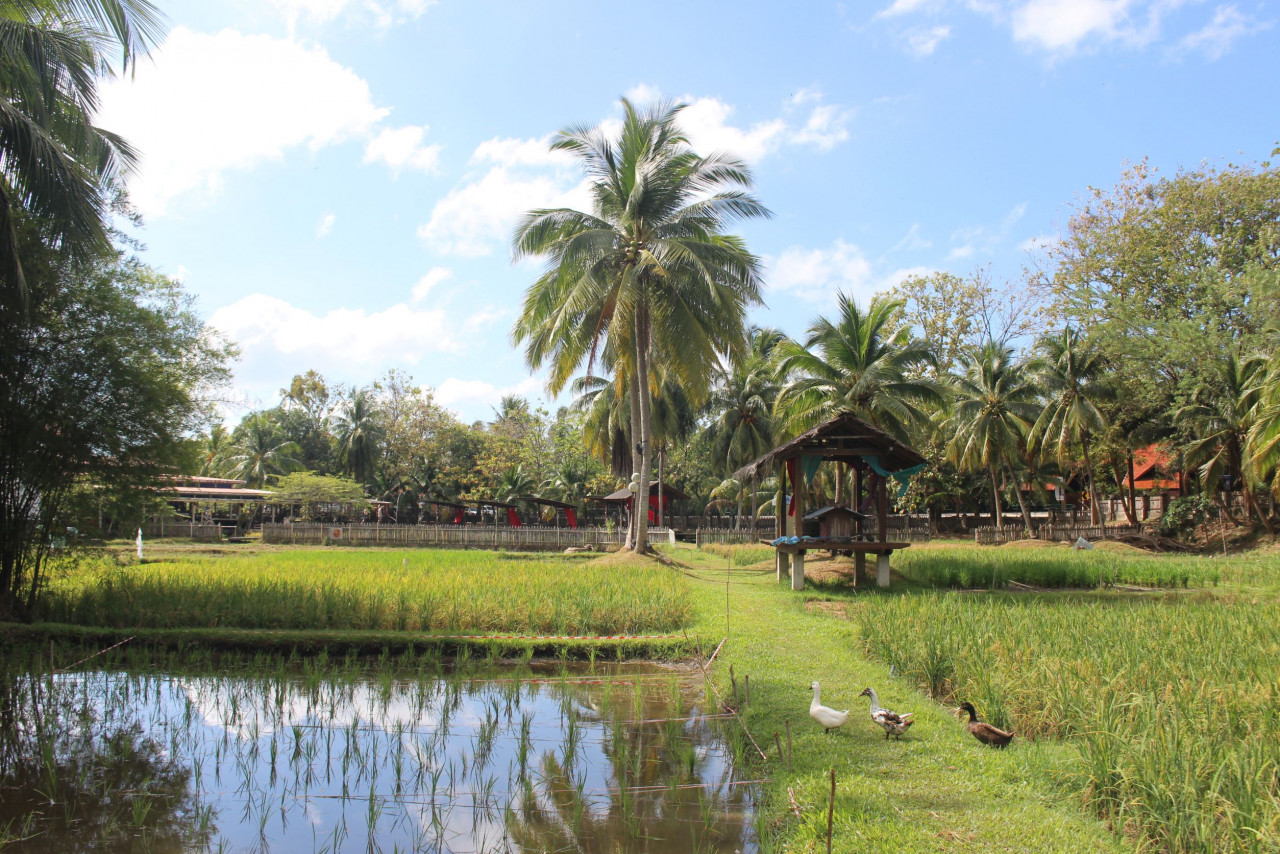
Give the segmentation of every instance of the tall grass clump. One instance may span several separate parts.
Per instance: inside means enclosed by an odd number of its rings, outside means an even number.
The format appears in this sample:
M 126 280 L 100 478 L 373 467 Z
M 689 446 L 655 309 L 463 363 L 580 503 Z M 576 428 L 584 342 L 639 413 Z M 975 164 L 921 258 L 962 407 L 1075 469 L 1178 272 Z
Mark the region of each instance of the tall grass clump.
M 606 566 L 558 557 L 501 555 L 487 552 L 430 551 L 392 552 L 302 550 L 127 566 L 88 563 L 51 582 L 39 617 L 48 621 L 107 627 L 378 630 L 536 633 L 551 634 L 622 634 L 670 631 L 687 625 L 694 615 L 684 578 L 661 567 Z
M 980 547 L 947 544 L 912 548 L 894 555 L 894 567 L 905 579 L 919 584 L 944 588 L 1003 588 L 1012 583 L 1049 588 L 1088 588 L 1116 584 L 1169 588 L 1201 587 L 1216 584 L 1220 577 L 1219 569 L 1203 558 L 1173 555 L 1131 554 L 1106 550 L 1077 551 L 1064 547 Z
M 1082 596 L 1056 598 L 935 594 L 869 599 L 851 611 L 866 652 L 891 664 L 942 701 L 971 700 L 993 724 L 1014 729 L 1024 738 L 1055 737 L 1069 739 L 1080 753 L 1076 785 L 1090 806 L 1124 834 L 1141 836 L 1163 851 L 1276 851 L 1280 846 L 1280 621 L 1274 603 L 1206 594 L 1121 601 Z

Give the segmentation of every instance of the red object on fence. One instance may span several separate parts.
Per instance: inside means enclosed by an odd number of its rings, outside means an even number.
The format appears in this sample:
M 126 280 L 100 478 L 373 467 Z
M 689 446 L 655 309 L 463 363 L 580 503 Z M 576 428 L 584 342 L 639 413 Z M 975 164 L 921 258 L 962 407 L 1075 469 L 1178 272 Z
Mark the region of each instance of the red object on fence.
M 793 497 L 797 487 L 797 462 L 795 457 L 786 461 L 787 472 L 790 482 Z M 795 516 L 795 502 L 792 500 L 788 502 L 788 516 Z
M 507 510 L 507 514 L 508 522 L 511 527 L 520 527 L 522 523 L 518 517 L 514 508 L 509 507 Z
M 463 520 L 465 509 L 460 507 L 452 521 L 452 524 L 461 524 Z
M 575 510 L 572 508 L 565 508 L 565 512 L 568 524 L 571 529 L 575 529 L 578 527 Z

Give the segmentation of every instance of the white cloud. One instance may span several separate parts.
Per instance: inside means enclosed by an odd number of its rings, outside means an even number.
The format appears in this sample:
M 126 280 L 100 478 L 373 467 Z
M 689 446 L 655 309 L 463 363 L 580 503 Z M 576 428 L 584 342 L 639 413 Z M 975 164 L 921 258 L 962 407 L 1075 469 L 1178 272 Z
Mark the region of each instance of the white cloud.
M 834 105 L 819 105 L 813 109 L 804 127 L 792 135 L 789 141 L 798 145 L 811 144 L 823 151 L 827 151 L 848 139 L 849 133 L 844 126 L 851 113 Z
M 346 13 L 361 15 L 376 26 L 385 27 L 419 17 L 435 0 L 267 0 L 267 5 L 274 9 L 286 22 L 291 30 L 301 21 L 319 25 L 327 23 Z
M 505 138 L 496 138 L 480 143 L 472 154 L 471 163 L 492 163 L 504 166 L 542 166 L 567 167 L 572 165 L 572 158 L 568 153 L 551 150 L 552 136 L 533 139 Z
M 939 25 L 923 30 L 916 30 L 907 34 L 906 41 L 909 52 L 918 58 L 922 58 L 933 54 L 940 43 L 951 35 L 951 26 Z
M 1032 0 L 1013 10 L 1011 21 L 1014 39 L 1054 51 L 1071 50 L 1088 36 L 1097 36 L 1107 40 L 1118 38 L 1128 31 L 1128 13 L 1132 0 Z
M 402 303 L 377 312 L 343 308 L 319 315 L 272 296 L 260 293 L 247 296 L 214 312 L 209 323 L 241 346 L 242 357 L 236 373 L 252 383 L 255 378 L 282 377 L 311 368 L 326 372 L 343 372 L 355 366 L 368 373 L 390 364 L 416 364 L 432 353 L 459 352 L 460 346 L 451 335 L 453 327 L 442 310 L 419 310 Z
M 528 377 L 513 385 L 501 387 L 479 380 L 463 380 L 451 377 L 439 384 L 435 390 L 435 399 L 441 404 L 448 407 L 466 406 L 473 409 L 481 405 L 497 405 L 504 396 L 513 395 L 525 396 L 538 391 L 543 383 L 537 377 Z
M 641 83 L 624 92 L 625 97 L 635 106 L 643 106 L 661 100 L 661 91 L 656 87 L 645 83 Z
M 1238 38 L 1271 28 L 1272 22 L 1257 22 L 1241 13 L 1234 5 L 1217 7 L 1212 21 L 1203 28 L 1186 36 L 1179 44 L 1180 50 L 1202 52 L 1209 60 L 1217 60 L 1227 53 Z
M 250 169 L 267 161 L 279 161 L 304 146 L 312 151 L 367 134 L 388 112 L 375 106 L 365 80 L 332 60 L 323 49 L 265 35 L 246 35 L 230 29 L 209 36 L 179 26 L 153 55 L 153 62 L 139 64 L 135 78 L 124 76 L 104 84 L 99 124 L 128 138 L 143 155 L 140 170 L 129 183 L 132 201 L 146 215 L 161 216 L 176 197 L 189 192 L 216 196 L 228 171 Z
M 729 124 L 728 120 L 735 108 L 713 96 L 695 99 L 681 99 L 689 105 L 680 115 L 679 122 L 695 150 L 704 156 L 714 152 L 727 153 L 749 162 L 758 161 L 784 141 L 787 123 L 780 118 L 759 122 L 746 129 Z
M 793 106 L 802 106 L 809 103 L 815 103 L 821 101 L 823 97 L 823 93 L 815 87 L 804 87 L 799 90 L 788 99 L 788 103 Z
M 468 256 L 489 255 L 497 244 L 508 240 L 521 216 L 536 208 L 570 207 L 582 210 L 590 209 L 589 184 L 570 155 L 549 150 L 551 136 L 536 138 L 495 138 L 479 143 L 468 162 L 479 168 L 467 181 L 452 190 L 434 206 L 429 220 L 418 227 L 417 236 L 436 252 Z M 701 153 L 726 152 L 748 161 L 756 161 L 784 145 L 808 145 L 826 151 L 849 138 L 845 125 L 852 113 L 838 106 L 818 104 L 811 111 L 805 124 L 797 129 L 782 118 L 761 121 L 745 129 L 729 123 L 734 107 L 714 97 L 679 99 L 688 105 L 678 120 L 694 148 Z M 642 83 L 628 93 L 651 100 L 661 97 L 657 89 Z M 620 120 L 613 118 L 601 122 L 598 129 L 607 136 L 616 136 L 620 129 Z
M 591 205 L 586 183 L 576 175 L 535 173 L 499 166 L 491 169 L 480 178 L 451 191 L 436 204 L 428 221 L 417 228 L 417 236 L 437 252 L 467 256 L 489 255 L 495 244 L 508 240 L 518 220 L 531 209 L 565 207 L 585 209 Z
M 890 6 L 876 13 L 875 18 L 893 17 L 919 11 L 932 5 L 936 5 L 934 0 L 895 0 Z
M 426 298 L 434 287 L 452 277 L 452 271 L 443 267 L 434 267 L 421 277 L 412 290 L 412 300 L 415 304 Z
M 836 239 L 829 249 L 807 249 L 800 247 L 792 247 L 785 250 L 770 264 L 771 270 L 767 278 L 771 289 L 788 292 L 808 302 L 830 303 L 837 292 L 845 292 L 864 302 L 874 291 L 872 266 L 857 246 Z
M 336 214 L 332 213 L 328 213 L 321 218 L 316 228 L 316 236 L 317 240 L 322 238 L 331 233 L 336 221 Z
M 969 258 L 979 251 L 990 254 L 1007 241 L 1016 225 L 1025 215 L 1028 204 L 1024 202 L 1016 205 L 1002 218 L 999 224 L 993 227 L 986 225 L 967 226 L 956 230 L 951 234 L 952 246 L 948 256 L 950 260 Z
M 403 170 L 408 169 L 425 173 L 433 173 L 438 171 L 440 144 L 424 145 L 423 141 L 429 129 L 427 125 L 384 129 L 367 144 L 364 155 L 364 163 L 382 162 L 387 165 L 395 177 Z
M 915 223 L 910 228 L 905 236 L 896 244 L 889 251 L 894 252 L 906 250 L 910 251 L 926 249 L 932 247 L 932 242 L 921 236 L 919 223 Z

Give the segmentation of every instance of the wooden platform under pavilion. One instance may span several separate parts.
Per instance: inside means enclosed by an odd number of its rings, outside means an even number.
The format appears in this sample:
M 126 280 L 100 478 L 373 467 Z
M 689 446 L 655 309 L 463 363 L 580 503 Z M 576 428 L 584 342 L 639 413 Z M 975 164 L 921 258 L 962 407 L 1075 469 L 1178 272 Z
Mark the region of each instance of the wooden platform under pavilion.
M 909 547 L 909 543 L 887 541 L 888 480 L 917 472 L 928 462 L 918 452 L 852 414 L 844 413 L 811 429 L 738 470 L 733 476 L 741 483 L 755 482 L 776 472 L 779 482 L 776 539 L 765 542 L 776 547 L 777 580 L 790 578 L 792 589 L 803 590 L 805 553 L 810 550 L 835 550 L 852 552 L 855 560 L 855 585 L 866 584 L 866 554 L 877 555 L 877 586 L 888 587 L 891 552 Z M 852 537 L 800 537 L 805 516 L 803 489 L 795 489 L 796 483 L 812 475 L 822 461 L 833 461 L 848 467 L 853 475 L 854 506 L 861 509 L 864 499 L 864 481 L 870 480 L 870 495 L 867 500 L 872 506 L 877 523 L 876 539 L 868 541 L 859 512 Z M 787 483 L 791 484 L 791 502 L 786 501 Z M 837 507 L 844 498 L 842 493 L 837 496 Z

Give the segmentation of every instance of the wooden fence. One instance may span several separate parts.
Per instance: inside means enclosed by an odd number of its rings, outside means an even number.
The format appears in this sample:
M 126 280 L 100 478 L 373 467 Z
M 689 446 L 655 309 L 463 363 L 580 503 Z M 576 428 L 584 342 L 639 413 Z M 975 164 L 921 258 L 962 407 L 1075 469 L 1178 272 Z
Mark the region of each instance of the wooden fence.
M 166 538 L 187 538 L 198 541 L 215 542 L 221 541 L 223 537 L 222 527 L 216 524 L 208 523 L 195 523 L 171 520 L 151 520 L 141 525 L 144 538 L 148 540 Z
M 1053 542 L 1073 542 L 1082 537 L 1088 541 L 1108 539 L 1123 535 L 1142 534 L 1142 526 L 1122 525 L 1042 525 L 1028 536 L 1020 526 L 1008 526 L 1003 528 L 983 527 L 974 529 L 974 543 L 980 545 L 997 545 L 1008 542 L 1029 539 Z
M 699 548 L 707 544 L 740 545 L 757 544 L 763 539 L 768 539 L 773 531 L 757 530 L 737 530 L 709 529 L 699 528 L 695 534 L 695 543 Z
M 696 533 L 695 541 L 698 547 L 707 544 L 741 545 L 758 543 L 762 540 L 772 540 L 774 531 L 728 531 L 699 529 Z M 931 536 L 928 530 L 919 530 L 895 529 L 891 523 L 887 539 L 894 542 L 925 543 L 930 542 Z M 875 540 L 876 534 L 874 526 L 869 526 L 864 532 L 864 537 Z
M 264 524 L 262 530 L 262 543 L 273 544 L 319 545 L 360 545 L 398 547 L 430 547 L 526 550 L 562 550 L 566 548 L 591 546 L 600 550 L 622 544 L 626 529 L 590 528 L 560 528 L 537 526 L 396 525 L 330 525 L 296 524 Z M 666 539 L 669 535 L 666 529 L 650 529 L 650 537 Z

